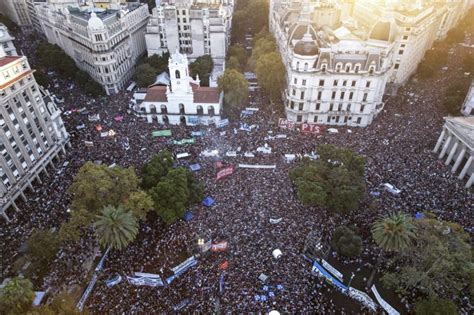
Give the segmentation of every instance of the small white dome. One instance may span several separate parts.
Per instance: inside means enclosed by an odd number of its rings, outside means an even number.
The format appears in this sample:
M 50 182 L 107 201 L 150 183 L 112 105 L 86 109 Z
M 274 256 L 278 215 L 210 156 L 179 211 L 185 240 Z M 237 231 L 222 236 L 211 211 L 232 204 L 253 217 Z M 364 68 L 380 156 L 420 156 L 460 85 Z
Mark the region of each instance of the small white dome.
M 104 28 L 104 25 L 101 19 L 97 17 L 96 13 L 94 12 L 92 12 L 88 21 L 88 27 L 93 30 L 99 30 Z
M 275 249 L 272 253 L 273 257 L 276 259 L 280 258 L 282 255 L 282 253 L 280 249 Z

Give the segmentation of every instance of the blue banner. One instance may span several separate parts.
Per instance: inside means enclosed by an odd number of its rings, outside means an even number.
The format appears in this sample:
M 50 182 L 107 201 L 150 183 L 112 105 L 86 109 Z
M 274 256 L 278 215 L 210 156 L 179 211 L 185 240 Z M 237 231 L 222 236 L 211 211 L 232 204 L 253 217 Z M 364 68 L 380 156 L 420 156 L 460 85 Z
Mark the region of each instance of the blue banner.
M 319 263 L 315 262 L 313 263 L 312 272 L 316 273 L 324 277 L 337 287 L 344 291 L 345 293 L 348 289 L 348 287 L 346 286 L 322 267 Z

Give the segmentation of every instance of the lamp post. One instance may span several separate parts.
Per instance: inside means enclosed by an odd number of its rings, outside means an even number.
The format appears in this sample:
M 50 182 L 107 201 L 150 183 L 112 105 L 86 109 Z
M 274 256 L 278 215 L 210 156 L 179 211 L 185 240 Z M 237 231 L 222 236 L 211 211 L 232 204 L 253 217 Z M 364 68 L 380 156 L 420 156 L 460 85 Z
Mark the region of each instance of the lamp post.
M 347 290 L 348 292 L 352 281 L 355 276 L 356 275 L 352 272 L 351 271 L 351 276 L 348 284 L 348 288 Z

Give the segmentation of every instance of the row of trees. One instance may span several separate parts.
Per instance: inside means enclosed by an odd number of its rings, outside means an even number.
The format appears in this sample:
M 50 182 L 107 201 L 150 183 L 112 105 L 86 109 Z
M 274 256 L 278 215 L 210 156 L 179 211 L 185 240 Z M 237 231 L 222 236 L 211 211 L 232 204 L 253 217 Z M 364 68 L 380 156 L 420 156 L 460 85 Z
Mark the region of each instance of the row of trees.
M 243 42 L 246 34 L 256 34 L 264 28 L 268 26 L 269 18 L 269 4 L 268 0 L 238 0 L 236 5 L 232 20 L 232 30 L 231 37 L 233 43 L 239 43 Z
M 86 93 L 92 96 L 100 96 L 104 93 L 102 86 L 93 80 L 88 73 L 78 69 L 73 59 L 66 54 L 59 46 L 43 42 L 38 47 L 36 53 L 41 65 L 48 69 L 52 69 L 66 78 L 74 80 Z M 35 78 L 40 85 L 48 86 L 49 82 L 49 78 L 47 76 L 42 70 L 38 70 L 35 74 Z

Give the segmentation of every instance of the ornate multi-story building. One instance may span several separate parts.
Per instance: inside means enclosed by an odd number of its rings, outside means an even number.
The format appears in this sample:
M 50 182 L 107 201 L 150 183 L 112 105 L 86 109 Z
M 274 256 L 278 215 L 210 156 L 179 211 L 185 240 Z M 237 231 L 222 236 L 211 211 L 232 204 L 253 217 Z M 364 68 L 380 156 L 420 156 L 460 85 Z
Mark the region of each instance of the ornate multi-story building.
M 182 53 L 186 54 L 191 61 L 202 55 L 210 55 L 214 62 L 216 71 L 211 77 L 211 81 L 215 81 L 216 77 L 222 72 L 228 46 L 230 42 L 231 21 L 233 12 L 234 0 L 156 0 L 156 6 L 153 10 L 147 26 L 146 39 L 147 51 L 149 56 L 155 54 L 161 55 L 166 52 L 175 52 L 177 48 Z
M 339 27 L 338 17 L 340 8 L 333 1 L 285 0 L 272 0 L 270 6 L 270 28 L 278 44 L 287 73 L 287 86 L 284 97 L 287 118 L 298 123 L 317 123 L 333 125 L 366 126 L 370 124 L 375 116 L 383 109 L 384 104 L 382 99 L 391 66 L 393 43 L 369 39 L 364 41 L 345 27 Z M 325 14 L 325 23 L 321 18 L 321 9 Z
M 9 222 L 7 210 L 11 208 L 18 211 L 15 201 L 20 196 L 26 202 L 27 200 L 23 192 L 27 188 L 33 189 L 33 182 L 41 182 L 40 175 L 47 172 L 47 166 L 53 162 L 61 152 L 65 153 L 65 147 L 68 143 L 69 136 L 65 129 L 58 109 L 47 91 L 43 89 L 36 83 L 26 57 L 22 56 L 7 56 L 0 46 L 0 180 L 0 214 Z
M 8 30 L 8 29 L 5 25 L 0 23 L 0 44 L 5 52 L 6 55 L 11 56 L 16 56 L 18 55 L 15 47 L 13 41 L 15 38 L 11 36 Z
M 45 4 L 36 6 L 37 11 L 43 32 L 49 42 L 60 46 L 75 62 L 79 68 L 90 74 L 93 79 L 102 85 L 107 94 L 113 94 L 125 88 L 132 76 L 134 67 L 137 59 L 146 52 L 145 35 L 146 26 L 149 14 L 147 4 L 129 3 L 121 5 L 119 0 L 111 0 L 110 9 L 103 9 L 90 6 L 78 6 L 74 7 L 58 4 Z

